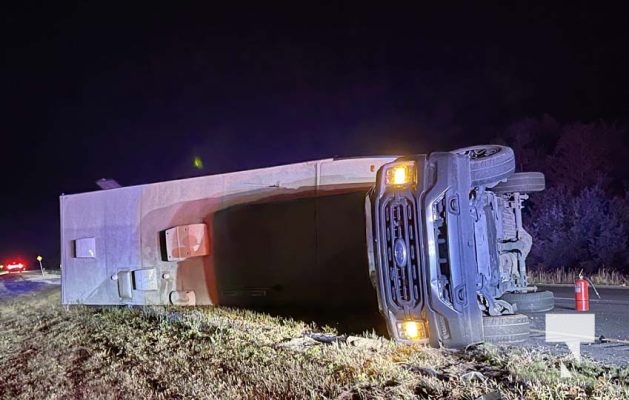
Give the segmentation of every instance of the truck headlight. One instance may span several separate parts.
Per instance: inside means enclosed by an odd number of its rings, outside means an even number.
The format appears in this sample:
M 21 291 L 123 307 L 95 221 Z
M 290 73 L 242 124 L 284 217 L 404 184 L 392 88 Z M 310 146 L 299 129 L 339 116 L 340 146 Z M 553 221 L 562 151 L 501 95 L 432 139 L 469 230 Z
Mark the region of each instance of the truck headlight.
M 405 339 L 409 340 L 416 341 L 424 340 L 428 338 L 428 329 L 426 321 L 406 320 L 397 323 L 398 331 L 400 336 Z
M 400 163 L 397 163 L 390 167 L 386 172 L 385 184 L 388 186 L 403 186 L 411 184 L 415 184 L 416 180 L 416 168 L 414 162 L 404 162 Z

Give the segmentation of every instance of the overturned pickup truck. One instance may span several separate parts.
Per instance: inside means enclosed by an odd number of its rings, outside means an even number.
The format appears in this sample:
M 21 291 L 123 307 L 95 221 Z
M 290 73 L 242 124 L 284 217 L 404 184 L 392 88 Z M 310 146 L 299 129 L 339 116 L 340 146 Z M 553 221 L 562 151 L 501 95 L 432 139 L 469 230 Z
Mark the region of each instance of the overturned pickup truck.
M 403 158 L 392 156 L 321 160 L 60 196 L 62 279 L 62 303 L 94 305 L 220 305 L 249 307 L 282 306 L 340 310 L 381 309 L 391 337 L 401 341 L 428 341 L 435 346 L 459 347 L 481 340 L 521 341 L 528 335 L 528 319 L 517 310 L 542 311 L 553 307 L 552 294 L 528 287 L 525 262 L 532 240 L 522 227 L 521 209 L 527 193 L 545 189 L 542 173 L 514 173 L 514 154 L 508 147 L 486 146 Z
M 531 236 L 522 227 L 522 207 L 528 193 L 544 190 L 544 175 L 536 172 L 515 173 L 514 152 L 506 146 L 488 145 L 400 158 L 378 170 L 376 183 L 366 197 L 368 255 L 371 280 L 377 291 L 380 311 L 386 320 L 389 334 L 398 341 L 425 341 L 434 346 L 459 347 L 481 341 L 516 342 L 526 340 L 529 332 L 528 318 L 516 311 L 543 312 L 553 308 L 554 301 L 552 293 L 528 286 L 525 261 L 532 244 Z

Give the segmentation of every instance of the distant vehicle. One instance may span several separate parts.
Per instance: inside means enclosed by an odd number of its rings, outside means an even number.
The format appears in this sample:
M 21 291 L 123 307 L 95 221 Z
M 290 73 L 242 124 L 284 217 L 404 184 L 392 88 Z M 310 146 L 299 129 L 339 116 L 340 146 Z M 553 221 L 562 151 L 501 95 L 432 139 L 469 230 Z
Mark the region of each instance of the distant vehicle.
M 23 272 L 26 268 L 25 264 L 21 262 L 14 261 L 10 263 L 3 267 L 3 270 L 10 273 L 19 273 Z

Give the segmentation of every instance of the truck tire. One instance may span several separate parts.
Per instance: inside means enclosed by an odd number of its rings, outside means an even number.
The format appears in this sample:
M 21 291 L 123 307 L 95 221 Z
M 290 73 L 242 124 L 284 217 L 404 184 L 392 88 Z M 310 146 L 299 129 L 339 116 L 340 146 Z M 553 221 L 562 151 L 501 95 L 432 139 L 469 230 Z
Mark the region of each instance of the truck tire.
M 501 299 L 507 301 L 507 302 L 517 306 L 517 312 L 544 312 L 552 310 L 554 307 L 554 296 L 552 292 L 548 291 L 537 291 L 539 292 L 517 293 L 506 293 L 502 295 Z
M 543 173 L 539 172 L 521 172 L 512 174 L 505 182 L 501 182 L 491 189 L 494 193 L 500 193 L 498 194 L 517 192 L 524 193 L 544 191 L 545 187 L 545 177 Z
M 470 159 L 471 179 L 474 186 L 484 185 L 490 186 L 510 177 L 515 172 L 515 158 L 513 150 L 510 147 L 498 145 L 478 145 L 457 149 L 451 152 L 458 154 L 468 156 Z
M 511 315 L 489 316 L 483 318 L 484 338 L 486 342 L 495 343 L 518 343 L 526 341 L 528 339 L 530 332 L 530 324 L 529 319 L 526 315 L 518 314 Z

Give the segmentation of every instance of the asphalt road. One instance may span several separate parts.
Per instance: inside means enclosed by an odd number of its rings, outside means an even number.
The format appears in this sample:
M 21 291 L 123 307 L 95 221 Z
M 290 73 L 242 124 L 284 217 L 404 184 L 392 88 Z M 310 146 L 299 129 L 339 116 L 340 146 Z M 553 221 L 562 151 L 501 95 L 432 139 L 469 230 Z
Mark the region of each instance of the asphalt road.
M 587 313 L 595 315 L 595 334 L 597 338 L 603 337 L 602 341 L 581 344 L 581 354 L 597 361 L 610 362 L 616 364 L 629 365 L 629 288 L 596 288 L 601 296 L 600 300 L 590 286 L 589 292 L 590 296 L 590 309 Z M 545 313 L 526 313 L 531 319 L 531 338 L 524 345 L 528 347 L 533 346 L 539 346 L 561 354 L 568 354 L 569 351 L 564 343 L 546 343 L 545 338 Z M 539 290 L 551 290 L 555 296 L 555 308 L 548 314 L 566 314 L 573 313 L 584 314 L 575 310 L 574 286 L 539 286 Z
M 0 273 L 0 300 L 11 299 L 21 296 L 27 295 L 31 295 L 40 291 L 53 285 L 60 285 L 60 275 L 44 273 L 43 277 L 41 271 L 26 271 L 22 273 Z

